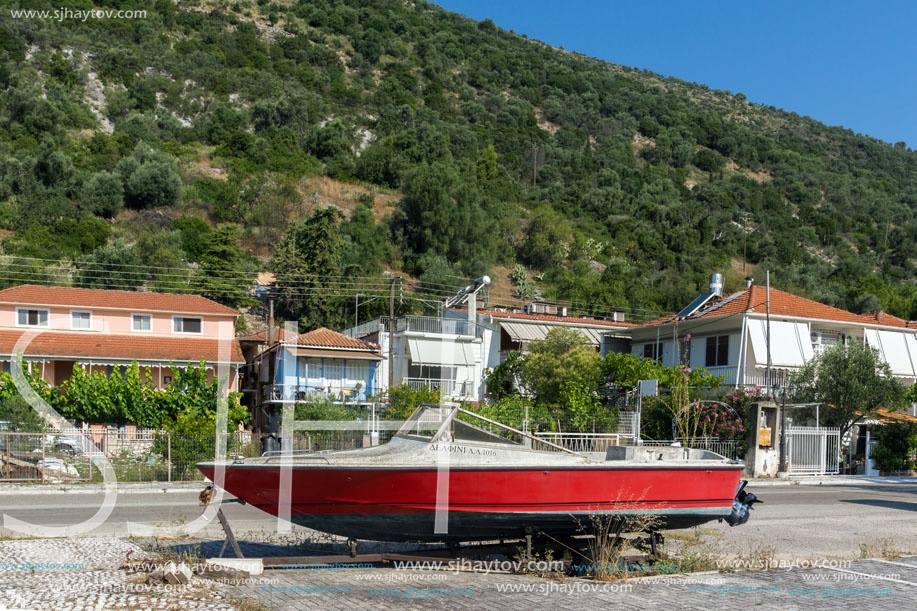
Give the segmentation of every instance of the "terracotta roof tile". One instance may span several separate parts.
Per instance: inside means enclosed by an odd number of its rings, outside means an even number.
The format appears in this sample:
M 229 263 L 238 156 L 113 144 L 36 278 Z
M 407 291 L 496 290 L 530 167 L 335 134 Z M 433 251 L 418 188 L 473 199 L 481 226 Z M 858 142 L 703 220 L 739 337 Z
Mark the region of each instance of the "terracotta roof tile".
M 568 317 L 545 314 L 531 314 L 490 310 L 482 310 L 478 309 L 476 313 L 492 316 L 499 319 L 515 319 L 564 323 L 574 325 L 585 325 L 604 326 L 620 328 L 627 328 L 641 326 L 634 323 L 619 321 L 615 321 L 576 317 Z
M 23 352 L 24 356 L 42 356 L 132 360 L 162 360 L 177 363 L 199 362 L 202 357 L 209 362 L 220 362 L 220 343 L 218 339 L 190 338 L 180 338 L 149 336 L 139 337 L 135 335 L 69 332 L 61 331 L 47 331 L 34 337 Z M 25 331 L 0 329 L 0 354 L 8 357 L 13 354 L 16 344 Z M 234 338 L 229 347 L 229 358 L 231 363 L 245 363 L 239 344 Z
M 326 348 L 337 348 L 355 350 L 375 350 L 378 348 L 375 344 L 363 341 L 329 329 L 322 327 L 300 335 L 296 338 L 295 343 L 301 346 L 308 346 Z
M 783 291 L 770 288 L 770 314 L 776 316 L 789 316 L 819 320 L 904 327 L 908 323 L 902 319 L 885 314 L 880 324 L 874 315 L 861 315 L 830 306 Z M 767 288 L 756 285 L 752 287 L 715 300 L 694 314 L 683 318 L 687 320 L 732 315 L 748 312 L 763 314 L 767 312 Z M 652 326 L 672 321 L 677 316 L 673 314 L 652 321 L 642 326 Z
M 879 324 L 887 326 L 892 326 L 904 328 L 908 328 L 910 325 L 908 321 L 881 311 L 876 311 L 861 315 L 860 316 L 867 322 L 873 324 Z
M 237 336 L 238 341 L 267 342 L 267 330 L 256 333 L 246 334 Z M 281 339 L 294 339 L 299 335 L 295 332 L 291 332 L 287 331 L 281 327 L 275 327 L 274 340 L 277 341 Z
M 21 285 L 0 290 L 0 303 L 7 303 L 37 305 L 51 305 L 104 308 L 112 308 L 136 311 L 157 311 L 175 313 L 184 313 L 230 315 L 238 314 L 235 310 L 199 295 L 175 294 L 99 289 L 89 289 L 66 287 L 51 287 L 32 285 Z

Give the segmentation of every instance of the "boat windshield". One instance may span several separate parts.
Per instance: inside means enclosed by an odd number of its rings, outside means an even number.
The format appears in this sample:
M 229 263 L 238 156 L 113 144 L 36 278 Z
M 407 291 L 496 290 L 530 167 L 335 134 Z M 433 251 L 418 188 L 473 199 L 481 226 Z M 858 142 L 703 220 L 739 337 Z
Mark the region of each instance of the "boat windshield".
M 455 441 L 479 442 L 521 445 L 521 437 L 509 429 L 505 429 L 497 423 L 487 423 L 480 421 L 471 413 L 456 407 L 445 407 L 421 405 L 399 429 L 395 435 L 427 438 L 432 441 L 448 437 Z
M 442 427 L 445 422 L 451 418 L 454 408 L 422 405 L 416 409 L 414 413 L 410 416 L 398 430 L 395 435 L 404 436 L 411 436 L 428 437 L 432 439 Z

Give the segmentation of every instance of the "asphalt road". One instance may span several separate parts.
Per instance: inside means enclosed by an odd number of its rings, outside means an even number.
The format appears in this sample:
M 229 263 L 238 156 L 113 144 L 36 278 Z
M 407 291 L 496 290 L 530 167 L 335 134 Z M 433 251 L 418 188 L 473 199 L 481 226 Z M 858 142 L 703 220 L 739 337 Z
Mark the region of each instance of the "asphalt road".
M 734 528 L 715 522 L 703 528 L 705 539 L 721 553 L 743 554 L 758 550 L 773 552 L 777 557 L 814 556 L 835 557 L 857 555 L 860 544 L 874 544 L 883 539 L 892 539 L 901 550 L 917 553 L 917 483 L 878 484 L 864 483 L 842 485 L 749 487 L 765 502 L 756 506 L 748 524 Z M 182 490 L 133 492 L 118 495 L 115 508 L 105 522 L 90 534 L 94 536 L 127 536 L 127 521 L 157 526 L 187 529 L 189 524 L 201 514 L 196 490 Z M 6 515 L 35 524 L 49 526 L 69 526 L 90 518 L 100 508 L 104 495 L 96 492 L 30 493 L 0 493 L 0 516 Z M 235 503 L 223 504 L 224 512 L 238 537 L 269 542 L 277 532 L 277 520 L 253 508 Z M 218 521 L 214 520 L 195 536 L 223 538 Z M 0 535 L 16 535 L 0 522 Z M 306 529 L 292 527 L 293 534 L 309 534 Z

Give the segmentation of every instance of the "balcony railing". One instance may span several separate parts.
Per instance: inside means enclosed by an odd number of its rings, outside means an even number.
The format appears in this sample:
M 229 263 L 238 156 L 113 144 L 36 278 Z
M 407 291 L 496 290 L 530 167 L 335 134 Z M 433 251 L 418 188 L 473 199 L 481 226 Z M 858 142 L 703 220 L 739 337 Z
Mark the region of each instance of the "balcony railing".
M 262 395 L 265 402 L 295 401 L 305 401 L 319 399 L 328 399 L 347 403 L 358 402 L 367 402 L 379 397 L 382 392 L 380 387 L 368 387 L 364 386 L 359 389 L 352 385 L 336 384 L 328 384 L 288 385 L 276 384 L 263 387 Z
M 481 326 L 462 319 L 447 319 L 435 317 L 415 316 L 407 316 L 398 319 L 396 323 L 396 332 L 412 332 L 480 337 L 482 332 Z
M 389 325 L 389 317 L 380 317 L 375 319 L 365 322 L 353 327 L 348 328 L 343 331 L 344 334 L 355 338 L 361 338 L 372 334 L 380 330 L 387 330 Z
M 469 380 L 463 381 L 447 380 L 432 378 L 405 378 L 404 383 L 414 389 L 418 389 L 427 388 L 440 390 L 441 398 L 460 399 L 473 398 L 474 386 L 473 382 Z

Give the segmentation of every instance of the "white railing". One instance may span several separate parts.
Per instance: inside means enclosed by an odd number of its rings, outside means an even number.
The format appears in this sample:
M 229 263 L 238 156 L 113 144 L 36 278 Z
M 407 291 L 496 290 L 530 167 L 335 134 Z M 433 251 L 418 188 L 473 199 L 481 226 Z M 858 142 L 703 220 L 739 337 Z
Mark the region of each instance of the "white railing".
M 571 433 L 537 432 L 533 434 L 539 439 L 575 452 L 605 452 L 608 447 L 627 444 L 627 437 L 616 433 Z M 555 447 L 535 442 L 533 449 L 552 451 L 560 451 Z
M 428 388 L 430 389 L 439 390 L 442 398 L 473 398 L 474 385 L 472 381 L 468 380 L 464 381 L 446 380 L 434 378 L 405 378 L 403 382 L 414 389 Z
M 412 332 L 480 337 L 482 330 L 480 326 L 463 319 L 459 319 L 419 316 L 407 316 L 397 319 L 396 332 Z
M 840 473 L 840 428 L 812 427 L 788 427 L 785 431 L 787 442 L 787 470 L 790 475 L 831 475 Z
M 362 386 L 358 389 L 355 385 L 348 385 L 340 383 L 323 384 L 289 385 L 277 384 L 265 386 L 262 391 L 264 401 L 268 402 L 291 401 L 306 401 L 312 399 L 330 399 L 334 401 L 353 402 L 361 402 L 368 401 L 382 393 L 381 388 Z
M 348 328 L 343 331 L 343 334 L 356 338 L 361 338 L 381 330 L 387 330 L 389 325 L 389 317 L 380 317 L 370 321 L 362 323 L 356 326 Z
M 717 437 L 698 437 L 691 440 L 687 440 L 683 438 L 677 438 L 673 440 L 641 440 L 639 445 L 659 447 L 675 445 L 695 449 L 707 450 L 733 460 L 740 460 L 739 451 L 739 442 L 735 440 L 724 440 Z

